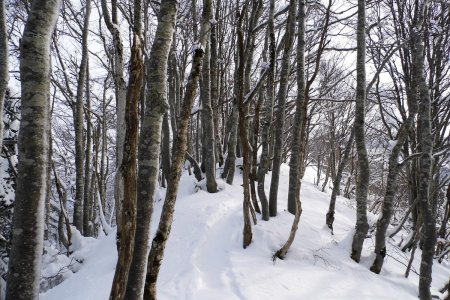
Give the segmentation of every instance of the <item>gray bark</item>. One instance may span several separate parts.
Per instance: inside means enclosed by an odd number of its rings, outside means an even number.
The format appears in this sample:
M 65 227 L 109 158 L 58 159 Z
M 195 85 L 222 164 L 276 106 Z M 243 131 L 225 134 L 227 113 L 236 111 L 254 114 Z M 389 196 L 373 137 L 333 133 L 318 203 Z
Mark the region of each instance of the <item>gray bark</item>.
M 160 268 L 164 254 L 164 250 L 169 237 L 175 208 L 179 183 L 182 171 L 182 167 L 187 149 L 187 137 L 189 129 L 189 119 L 197 91 L 200 77 L 202 70 L 203 59 L 205 54 L 204 49 L 206 46 L 210 24 L 212 6 L 210 0 L 205 0 L 203 5 L 202 24 L 199 37 L 201 46 L 195 50 L 190 74 L 188 80 L 180 114 L 179 126 L 177 136 L 174 145 L 176 148 L 173 155 L 168 187 L 160 220 L 155 236 L 152 241 L 152 245 L 148 259 L 148 265 L 145 286 L 144 299 L 157 299 L 156 285 Z
M 306 0 L 299 0 L 298 21 L 298 34 L 297 57 L 297 93 L 296 110 L 294 124 L 294 139 L 292 147 L 292 152 L 290 164 L 290 172 L 289 183 L 294 182 L 293 189 L 294 194 L 293 196 L 295 201 L 293 207 L 295 215 L 289 236 L 286 243 L 273 255 L 283 260 L 294 240 L 302 212 L 300 195 L 301 181 L 303 174 L 302 167 L 303 169 L 304 154 L 306 149 L 301 149 L 304 137 L 304 132 L 302 135 L 302 118 L 306 118 L 306 110 L 302 109 L 306 101 L 306 87 L 307 89 L 305 78 L 305 40 L 306 14 L 305 10 Z M 290 5 L 294 5 L 297 3 L 291 1 Z M 296 172 L 292 172 L 292 170 L 296 170 Z
M 379 274 L 382 268 L 386 251 L 386 234 L 393 212 L 394 198 L 397 186 L 397 178 L 400 171 L 401 167 L 398 161 L 402 148 L 408 137 L 416 116 L 418 107 L 415 97 L 412 97 L 408 103 L 409 115 L 406 121 L 401 125 L 396 138 L 396 143 L 391 152 L 389 159 L 388 173 L 386 182 L 385 195 L 383 200 L 381 217 L 377 220 L 377 229 L 375 243 L 375 251 L 376 257 L 370 270 L 375 273 Z M 413 57 L 418 55 L 418 53 L 413 53 Z
M 221 167 L 224 162 L 223 153 L 222 151 L 221 132 L 219 128 L 219 87 L 219 79 L 218 72 L 219 74 L 218 61 L 218 50 L 217 33 L 218 29 L 216 24 L 211 24 L 211 31 L 210 35 L 211 41 L 210 73 L 211 91 L 211 102 L 213 115 L 215 143 L 215 148 L 216 162 L 218 162 Z M 220 12 L 221 0 L 218 0 L 216 4 L 215 20 L 219 20 L 220 16 Z
M 143 296 L 149 244 L 150 224 L 154 201 L 158 186 L 159 164 L 161 141 L 162 117 L 168 110 L 166 84 L 168 58 L 172 41 L 177 11 L 177 0 L 162 0 L 158 17 L 158 23 L 153 44 L 149 55 L 148 64 L 146 105 L 139 136 L 138 159 L 137 199 L 136 230 L 133 257 L 129 273 L 126 295 L 126 299 L 139 299 Z
M 20 66 L 22 111 L 18 144 L 18 151 L 19 155 L 17 185 L 13 221 L 14 227 L 8 273 L 8 281 L 6 295 L 6 300 L 27 299 L 38 299 L 44 228 L 44 208 L 45 202 L 49 144 L 49 126 L 50 72 L 50 49 L 51 37 L 58 17 L 60 0 L 35 0 L 32 4 L 21 42 L 21 51 Z
M 114 50 L 114 64 L 113 77 L 115 85 L 116 107 L 117 116 L 116 135 L 116 165 L 117 167 L 115 179 L 115 187 L 114 191 L 116 215 L 117 233 L 117 240 L 120 241 L 121 227 L 120 229 L 121 219 L 121 210 L 123 198 L 123 179 L 121 173 L 118 169 L 121 164 L 123 156 L 123 148 L 125 136 L 125 108 L 127 88 L 126 86 L 124 74 L 124 57 L 122 40 L 119 29 L 120 24 L 118 23 L 117 12 L 117 0 L 112 0 L 112 14 L 110 14 L 105 0 L 101 0 L 103 16 L 105 23 L 113 38 Z
M 84 194 L 83 229 L 85 236 L 92 236 L 93 232 L 92 219 L 91 214 L 93 206 L 92 201 L 92 187 L 91 183 L 92 179 L 92 170 L 91 166 L 92 160 L 92 127 L 91 116 L 90 85 L 89 66 L 89 62 L 87 62 L 86 83 L 86 106 L 87 110 L 85 114 L 86 124 L 86 140 L 85 163 L 84 170 L 85 174 L 84 183 Z M 90 8 L 90 0 L 87 0 L 87 4 Z
M 419 173 L 418 200 L 423 223 L 422 232 L 422 253 L 420 269 L 419 286 L 419 298 L 422 300 L 432 300 L 430 288 L 432 280 L 432 269 L 436 239 L 436 226 L 435 211 L 433 202 L 433 198 L 430 193 L 432 179 L 433 149 L 433 139 L 431 127 L 431 99 L 429 89 L 427 85 L 424 68 L 424 39 L 423 39 L 425 0 L 417 8 L 418 13 L 417 20 L 415 20 L 413 38 L 417 55 L 416 64 L 416 71 L 419 102 L 418 123 L 418 127 L 417 131 L 419 152 L 421 152 L 418 169 Z
M 82 53 L 78 77 L 76 99 L 74 114 L 75 130 L 75 156 L 76 178 L 76 188 L 74 210 L 73 218 L 75 227 L 83 234 L 84 232 L 83 228 L 84 204 L 84 180 L 85 175 L 84 170 L 84 160 L 85 156 L 84 139 L 84 95 L 86 79 L 88 56 L 88 48 L 87 41 L 89 30 L 89 20 L 91 8 L 90 0 L 86 0 L 85 16 L 83 25 L 82 40 Z
M 3 119 L 3 112 L 4 100 L 8 84 L 9 78 L 8 58 L 9 54 L 8 49 L 8 37 L 7 32 L 6 17 L 5 0 L 1 0 L 0 3 L 0 150 L 3 146 L 3 126 L 4 128 Z
M 335 210 L 336 198 L 340 191 L 340 185 L 344 169 L 349 157 L 352 147 L 354 139 L 354 131 L 352 128 L 350 137 L 346 144 L 343 156 L 339 164 L 336 176 L 333 182 L 333 188 L 330 200 L 329 208 L 326 217 L 326 224 L 330 229 L 333 234 L 333 226 Z
M 272 120 L 275 85 L 275 70 L 276 46 L 274 28 L 274 7 L 275 5 L 274 0 L 271 0 L 269 6 L 269 16 L 267 34 L 269 41 L 269 66 L 267 78 L 267 96 L 264 106 L 264 114 L 262 119 L 261 132 L 261 146 L 262 150 L 260 158 L 260 162 L 257 173 L 258 182 L 257 187 L 258 195 L 261 203 L 262 215 L 262 220 L 269 221 L 269 205 L 264 186 L 265 186 L 265 175 L 268 171 L 269 153 L 269 140 L 270 128 Z
M 295 33 L 295 24 L 297 3 L 296 0 L 291 0 L 290 3 L 286 28 L 285 40 L 281 65 L 279 89 L 277 96 L 277 107 L 276 118 L 274 126 L 274 150 L 272 168 L 272 177 L 269 196 L 269 212 L 270 216 L 275 217 L 277 214 L 277 201 L 280 171 L 282 161 L 283 143 L 283 135 L 285 116 L 285 106 L 287 95 L 287 90 L 291 65 L 290 59 L 292 50 Z
M 352 243 L 351 258 L 355 261 L 359 263 L 364 241 L 369 228 L 367 217 L 367 199 L 369 179 L 370 175 L 368 157 L 365 142 L 365 121 L 366 83 L 365 60 L 365 0 L 358 0 L 358 13 L 357 36 L 357 78 L 356 95 L 355 118 L 355 122 L 354 126 L 356 147 L 358 155 L 358 159 L 357 163 L 358 169 L 358 175 L 356 187 L 356 203 L 357 203 L 355 232 Z
M 210 43 L 208 38 L 205 47 L 205 57 L 203 63 L 200 94 L 202 105 L 202 127 L 203 139 L 202 143 L 204 148 L 203 157 L 205 169 L 207 190 L 209 193 L 213 193 L 217 192 L 217 184 L 215 176 L 215 155 L 216 157 L 215 148 L 214 123 L 213 122 L 213 112 L 211 102 L 211 92 L 210 59 Z

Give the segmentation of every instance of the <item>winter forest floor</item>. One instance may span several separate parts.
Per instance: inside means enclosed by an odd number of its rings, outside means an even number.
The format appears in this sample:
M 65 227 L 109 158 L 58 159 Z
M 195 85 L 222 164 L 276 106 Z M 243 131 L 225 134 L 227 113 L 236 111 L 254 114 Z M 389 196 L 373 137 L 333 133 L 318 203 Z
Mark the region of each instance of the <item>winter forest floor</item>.
M 285 260 L 272 261 L 272 256 L 287 239 L 294 216 L 285 211 L 288 186 L 288 167 L 283 164 L 279 193 L 278 216 L 265 223 L 258 215 L 258 224 L 253 227 L 253 242 L 246 250 L 242 249 L 242 178 L 238 173 L 232 186 L 219 182 L 222 190 L 214 195 L 201 190 L 196 191 L 194 177 L 183 174 L 180 187 L 174 222 L 164 258 L 158 283 L 158 299 L 308 299 L 417 299 L 418 272 L 420 263 L 420 250 L 416 251 L 413 269 L 407 280 L 404 275 L 410 254 L 402 252 L 392 245 L 401 241 L 401 232 L 388 244 L 388 253 L 382 273 L 378 276 L 368 270 L 373 260 L 374 239 L 366 239 L 361 263 L 357 264 L 349 258 L 355 218 L 354 201 L 338 197 L 333 236 L 325 224 L 325 217 L 328 207 L 330 195 L 322 192 L 313 183 L 315 171 L 309 168 L 304 177 L 301 195 L 303 212 L 295 241 Z M 80 239 L 79 250 L 72 255 L 79 260 L 83 259 L 80 269 L 61 284 L 41 295 L 42 300 L 99 300 L 108 299 L 117 257 L 114 232 L 96 241 L 91 238 Z M 435 261 L 433 273 L 432 294 L 442 296 L 439 291 L 450 278 L 450 267 L 448 263 L 439 264 Z M 156 228 L 163 201 L 161 200 L 155 206 L 152 229 Z M 376 221 L 376 216 L 369 215 L 371 224 Z M 270 183 L 270 173 L 265 184 L 267 189 Z M 47 273 L 56 268 L 47 266 Z

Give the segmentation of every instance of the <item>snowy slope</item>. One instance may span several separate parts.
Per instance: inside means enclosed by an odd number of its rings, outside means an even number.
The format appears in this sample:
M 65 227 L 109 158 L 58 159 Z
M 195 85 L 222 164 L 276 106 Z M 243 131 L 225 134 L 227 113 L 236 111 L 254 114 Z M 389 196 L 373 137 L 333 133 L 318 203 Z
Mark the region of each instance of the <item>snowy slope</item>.
M 183 174 L 171 236 L 168 243 L 158 285 L 159 299 L 318 299 L 417 299 L 418 276 L 412 272 L 408 280 L 403 276 L 409 255 L 388 248 L 388 257 L 381 275 L 375 275 L 368 270 L 373 260 L 373 240 L 367 239 L 360 265 L 355 263 L 349 258 L 355 215 L 352 201 L 338 197 L 334 236 L 325 225 L 325 214 L 328 207 L 329 195 L 321 192 L 313 184 L 314 170 L 308 170 L 303 183 L 301 194 L 303 210 L 297 237 L 285 260 L 272 261 L 272 255 L 286 240 L 294 217 L 285 211 L 288 185 L 288 168 L 283 165 L 279 197 L 279 215 L 268 222 L 259 219 L 257 225 L 253 227 L 253 242 L 246 250 L 242 249 L 242 178 L 238 174 L 233 187 L 222 183 L 223 190 L 215 194 L 195 190 L 194 178 Z M 45 300 L 90 300 L 108 299 L 117 256 L 114 241 L 114 233 L 95 242 L 90 241 L 79 255 L 85 258 L 80 270 L 61 284 L 40 296 Z M 450 275 L 450 266 L 435 264 L 432 291 L 438 295 L 438 289 L 444 286 Z M 162 200 L 156 204 L 154 215 L 159 216 L 162 205 Z M 414 266 L 419 269 L 420 251 L 416 251 Z M 155 217 L 152 224 L 153 231 L 158 221 Z M 268 175 L 266 187 L 271 182 Z

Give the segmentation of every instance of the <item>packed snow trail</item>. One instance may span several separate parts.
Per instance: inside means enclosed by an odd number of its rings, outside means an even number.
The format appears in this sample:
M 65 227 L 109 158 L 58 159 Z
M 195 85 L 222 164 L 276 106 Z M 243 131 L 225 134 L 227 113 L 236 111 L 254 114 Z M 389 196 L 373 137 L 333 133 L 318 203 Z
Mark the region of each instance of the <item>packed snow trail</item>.
M 235 184 L 230 186 L 219 180 L 220 193 L 210 194 L 202 190 L 197 191 L 194 177 L 183 174 L 170 238 L 166 250 L 158 283 L 159 299 L 189 300 L 232 299 L 340 299 L 344 300 L 357 299 L 417 299 L 418 276 L 412 272 L 409 279 L 404 278 L 405 267 L 410 255 L 396 250 L 392 245 L 388 244 L 388 254 L 383 271 L 378 276 L 368 270 L 373 260 L 374 243 L 371 238 L 366 239 L 361 263 L 357 264 L 349 257 L 355 218 L 354 201 L 339 197 L 337 201 L 333 236 L 325 224 L 325 217 L 331 195 L 321 192 L 313 183 L 315 171 L 308 169 L 302 184 L 301 198 L 303 211 L 296 238 L 285 260 L 272 260 L 273 255 L 285 242 L 292 224 L 293 216 L 285 210 L 288 184 L 288 168 L 283 164 L 280 185 L 278 216 L 267 222 L 258 219 L 258 224 L 253 227 L 253 242 L 246 250 L 242 249 L 242 179 L 237 170 Z M 41 295 L 42 300 L 108 300 L 117 257 L 113 232 L 108 237 L 89 243 L 77 255 L 85 257 L 80 270 L 58 286 Z M 444 286 L 450 275 L 450 267 L 444 264 L 440 265 L 436 263 L 433 275 L 432 294 L 439 294 L 438 289 Z M 155 208 L 152 229 L 156 228 L 162 205 L 162 200 L 155 204 Z M 415 270 L 419 270 L 420 254 L 418 249 L 414 263 Z M 371 223 L 376 222 L 376 216 L 370 215 Z M 268 175 L 266 187 L 271 180 Z

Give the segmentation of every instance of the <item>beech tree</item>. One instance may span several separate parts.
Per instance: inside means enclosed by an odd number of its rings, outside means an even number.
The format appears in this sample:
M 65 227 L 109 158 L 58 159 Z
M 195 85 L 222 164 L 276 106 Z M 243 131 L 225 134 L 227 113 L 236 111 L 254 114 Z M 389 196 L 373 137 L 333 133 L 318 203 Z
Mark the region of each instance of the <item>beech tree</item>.
M 39 287 L 44 228 L 44 211 L 48 162 L 50 120 L 49 116 L 50 82 L 50 48 L 51 38 L 58 17 L 60 0 L 34 0 L 25 27 L 21 43 L 20 73 L 21 79 L 22 108 L 20 133 L 18 140 L 19 156 L 17 186 L 13 221 L 14 229 L 8 271 L 8 282 L 6 292 L 6 299 L 37 299 L 39 295 Z

